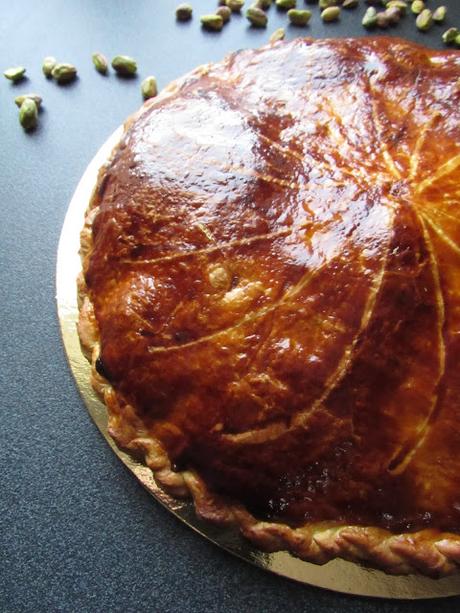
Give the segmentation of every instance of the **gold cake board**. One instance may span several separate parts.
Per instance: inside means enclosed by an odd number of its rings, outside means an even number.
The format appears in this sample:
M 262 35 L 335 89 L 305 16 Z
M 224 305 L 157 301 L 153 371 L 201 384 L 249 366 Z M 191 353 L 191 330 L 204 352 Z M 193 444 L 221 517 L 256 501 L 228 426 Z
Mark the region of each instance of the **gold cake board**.
M 76 189 L 69 206 L 63 226 L 58 249 L 57 264 L 57 306 L 63 340 L 67 356 L 75 381 L 92 418 L 114 452 L 156 500 L 187 525 L 212 542 L 243 559 L 271 572 L 311 585 L 348 594 L 388 598 L 410 599 L 433 598 L 460 595 L 460 574 L 438 580 L 415 576 L 390 576 L 383 572 L 338 559 L 321 566 L 302 561 L 286 552 L 266 553 L 256 549 L 238 534 L 237 529 L 224 529 L 205 522 L 196 517 L 192 503 L 174 500 L 157 486 L 150 470 L 119 449 L 108 434 L 106 410 L 90 386 L 90 365 L 81 352 L 76 326 L 78 316 L 76 279 L 81 267 L 79 252 L 79 234 L 83 225 L 84 213 L 90 201 L 97 178 L 99 168 L 104 164 L 123 133 L 121 126 L 106 141 L 86 169 Z

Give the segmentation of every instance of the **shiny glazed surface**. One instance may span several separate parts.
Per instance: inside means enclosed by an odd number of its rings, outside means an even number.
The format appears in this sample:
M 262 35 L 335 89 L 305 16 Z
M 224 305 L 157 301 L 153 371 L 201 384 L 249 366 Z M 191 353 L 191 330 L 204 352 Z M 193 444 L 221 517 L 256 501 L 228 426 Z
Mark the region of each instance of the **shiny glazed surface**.
M 460 234 L 458 209 L 460 202 L 460 58 L 458 53 L 429 51 L 403 41 L 383 38 L 310 42 L 305 40 L 237 54 L 186 79 L 175 94 L 149 104 L 131 125 L 107 170 L 101 175 L 92 228 L 93 248 L 85 263 L 85 276 L 100 332 L 101 356 L 97 364 L 124 402 L 133 406 L 143 432 L 160 439 L 179 468 L 195 467 L 212 489 L 242 501 L 254 514 L 296 524 L 326 519 L 408 530 L 429 526 L 460 531 L 460 378 L 457 365 L 460 352 Z M 112 434 L 122 440 L 133 424 L 130 410 Z

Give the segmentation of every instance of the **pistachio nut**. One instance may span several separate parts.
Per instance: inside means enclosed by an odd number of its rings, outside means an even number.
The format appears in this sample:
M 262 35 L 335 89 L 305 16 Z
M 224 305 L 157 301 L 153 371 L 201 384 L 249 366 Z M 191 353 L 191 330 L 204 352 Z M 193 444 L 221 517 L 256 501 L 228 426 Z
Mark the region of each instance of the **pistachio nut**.
M 447 44 L 454 43 L 456 38 L 460 33 L 458 29 L 459 28 L 451 27 L 443 33 L 442 38 L 443 42 Z
M 281 9 L 286 11 L 291 9 L 296 8 L 296 0 L 276 0 L 276 4 L 277 8 Z
M 175 14 L 176 14 L 176 19 L 179 21 L 187 21 L 191 19 L 192 17 L 193 10 L 192 5 L 191 5 L 187 3 L 184 3 L 177 6 Z
M 324 9 L 332 6 L 336 6 L 338 4 L 338 0 L 319 0 L 319 7 L 320 9 Z
M 141 86 L 141 92 L 144 99 L 148 99 L 156 96 L 158 92 L 156 77 L 152 76 L 148 76 L 142 81 Z
M 346 9 L 350 9 L 355 8 L 358 6 L 359 2 L 359 0 L 344 0 L 342 4 L 342 8 Z
M 215 14 L 210 14 L 208 15 L 203 15 L 200 19 L 203 28 L 210 30 L 216 31 L 220 31 L 223 26 L 223 20 L 222 16 Z
M 137 70 L 137 65 L 136 61 L 132 57 L 124 55 L 116 55 L 112 60 L 111 64 L 113 68 L 119 75 L 124 76 L 132 76 L 136 74 Z
M 57 63 L 57 61 L 55 57 L 51 56 L 46 56 L 48 57 L 45 57 L 42 63 L 42 71 L 46 78 L 51 78 L 51 74 L 53 69 Z
M 75 79 L 77 74 L 77 70 L 75 66 L 71 64 L 67 63 L 57 63 L 54 67 L 51 73 L 52 77 L 56 80 L 58 84 L 63 84 L 71 82 Z
M 261 9 L 255 6 L 252 6 L 247 9 L 246 13 L 246 17 L 252 26 L 262 28 L 266 27 L 268 19 L 266 13 Z
M 272 0 L 257 0 L 255 4 L 256 7 L 261 9 L 265 10 L 269 9 L 272 3 Z
M 331 6 L 329 7 L 324 9 L 321 13 L 321 19 L 325 22 L 330 22 L 338 20 L 340 16 L 341 10 L 339 6 Z
M 269 41 L 270 43 L 274 43 L 285 39 L 285 29 L 281 27 L 275 30 L 270 37 Z
M 38 118 L 38 110 L 34 100 L 30 98 L 26 98 L 21 105 L 19 111 L 19 119 L 20 123 L 25 130 L 31 130 L 36 127 Z
M 311 11 L 307 10 L 294 9 L 290 9 L 287 13 L 288 18 L 291 24 L 298 26 L 306 26 L 308 23 L 312 15 Z
M 391 6 L 393 7 L 388 8 L 383 12 L 386 16 L 390 25 L 394 25 L 398 23 L 400 20 L 402 15 L 400 9 L 395 6 Z
M 17 96 L 14 100 L 15 104 L 20 108 L 25 99 L 29 99 L 33 100 L 36 105 L 37 109 L 39 109 L 42 103 L 42 98 L 40 95 L 33 93 L 27 93 L 29 94 L 25 94 Z
M 366 28 L 372 28 L 376 26 L 377 24 L 377 12 L 375 8 L 373 7 L 369 7 L 366 11 L 363 17 L 362 21 L 362 25 Z
M 443 5 L 444 6 L 440 6 L 435 9 L 432 15 L 433 21 L 439 23 L 443 22 L 446 16 L 447 12 L 447 7 Z
M 12 81 L 16 83 L 17 82 L 21 81 L 24 77 L 25 76 L 26 68 L 25 68 L 21 66 L 16 66 L 18 67 L 13 67 L 8 69 L 4 71 L 4 75 L 7 79 Z
M 226 4 L 228 7 L 233 12 L 240 12 L 244 5 L 244 0 L 226 0 Z
M 405 15 L 407 11 L 408 7 L 407 3 L 403 0 L 390 0 L 386 5 L 387 10 L 388 9 L 397 8 L 400 12 L 400 16 Z
M 96 70 L 100 73 L 102 74 L 106 74 L 108 70 L 108 62 L 106 57 L 102 54 L 98 52 L 92 54 L 92 61 Z
M 411 12 L 416 15 L 420 14 L 425 8 L 425 4 L 423 0 L 414 0 L 411 5 Z
M 221 16 L 224 24 L 228 22 L 230 20 L 232 12 L 229 7 L 225 6 L 219 6 L 216 11 L 216 15 L 217 15 Z
M 416 27 L 422 31 L 426 31 L 430 29 L 432 25 L 433 21 L 432 17 L 432 13 L 429 9 L 425 9 L 416 17 Z

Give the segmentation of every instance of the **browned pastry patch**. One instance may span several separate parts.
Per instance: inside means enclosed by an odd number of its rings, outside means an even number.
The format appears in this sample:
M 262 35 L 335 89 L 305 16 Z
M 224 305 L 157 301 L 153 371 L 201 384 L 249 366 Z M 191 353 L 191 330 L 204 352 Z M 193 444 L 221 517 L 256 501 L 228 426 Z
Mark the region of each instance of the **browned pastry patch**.
M 168 88 L 127 123 L 124 137 L 101 172 L 82 236 L 81 315 L 79 329 L 84 349 L 92 354 L 95 387 L 108 405 L 110 432 L 120 445 L 142 454 L 163 486 L 178 496 L 193 494 L 198 513 L 212 520 L 238 524 L 245 535 L 265 550 L 287 549 L 305 559 L 321 563 L 338 556 L 367 562 L 394 573 L 418 572 L 438 576 L 452 572 L 460 561 L 460 340 L 460 58 L 458 52 L 432 51 L 396 38 L 320 41 L 301 40 L 235 53 L 221 63 L 200 68 Z

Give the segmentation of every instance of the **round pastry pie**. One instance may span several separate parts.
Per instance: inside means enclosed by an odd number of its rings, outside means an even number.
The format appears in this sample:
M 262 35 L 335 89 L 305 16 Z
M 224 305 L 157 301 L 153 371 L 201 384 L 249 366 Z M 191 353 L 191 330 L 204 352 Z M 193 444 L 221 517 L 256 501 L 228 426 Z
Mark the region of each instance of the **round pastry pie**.
M 81 237 L 83 271 L 80 281 L 80 339 L 93 365 L 93 383 L 108 408 L 110 433 L 120 446 L 142 456 L 160 485 L 175 496 L 193 496 L 197 514 L 211 521 L 234 525 L 263 551 L 287 550 L 303 559 L 321 564 L 337 556 L 400 574 L 417 572 L 435 577 L 454 572 L 460 560 L 460 55 L 454 51 L 434 51 L 394 38 L 313 41 L 305 39 L 234 53 L 220 63 L 203 66 L 173 84 L 127 121 L 123 137 L 100 174 Z

